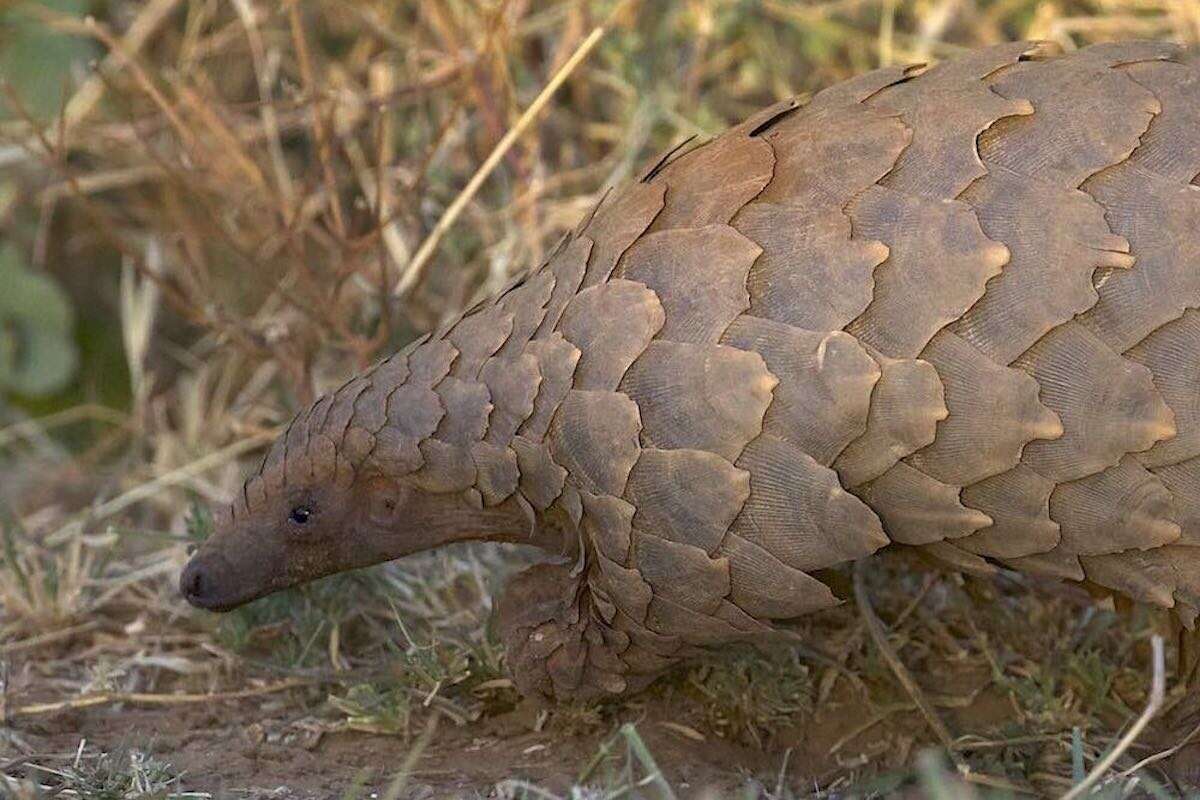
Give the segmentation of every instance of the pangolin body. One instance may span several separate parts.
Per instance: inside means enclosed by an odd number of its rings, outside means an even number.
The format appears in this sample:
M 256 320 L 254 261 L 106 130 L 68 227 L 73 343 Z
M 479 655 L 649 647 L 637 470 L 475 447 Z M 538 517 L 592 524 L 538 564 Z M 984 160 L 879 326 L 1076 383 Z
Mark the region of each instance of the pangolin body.
M 758 635 L 775 619 L 795 617 L 839 602 L 815 573 L 899 543 L 964 570 L 990 570 L 997 564 L 1096 584 L 1177 611 L 1190 626 L 1200 605 L 1200 59 L 1167 43 L 1097 45 L 1064 55 L 1042 44 L 1004 44 L 934 66 L 883 69 L 821 91 L 808 102 L 771 107 L 709 142 L 671 152 L 626 188 L 611 194 L 545 264 L 454 322 L 356 378 L 300 415 L 239 502 L 245 515 L 272 482 L 287 483 L 289 458 L 325 448 L 328 481 L 381 472 L 403 477 L 423 493 L 456 496 L 473 509 L 517 508 L 572 557 L 568 565 L 541 565 L 519 576 L 500 608 L 514 673 L 524 690 L 561 697 L 634 688 L 695 647 Z

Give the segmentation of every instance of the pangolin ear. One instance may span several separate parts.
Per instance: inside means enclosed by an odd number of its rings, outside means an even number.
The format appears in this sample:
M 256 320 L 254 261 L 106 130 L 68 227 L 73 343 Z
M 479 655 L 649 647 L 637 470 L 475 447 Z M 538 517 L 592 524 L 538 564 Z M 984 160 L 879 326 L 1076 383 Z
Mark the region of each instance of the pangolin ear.
M 379 475 L 368 477 L 364 483 L 365 503 L 364 508 L 371 522 L 383 526 L 389 526 L 398 522 L 402 515 L 409 488 L 395 480 Z

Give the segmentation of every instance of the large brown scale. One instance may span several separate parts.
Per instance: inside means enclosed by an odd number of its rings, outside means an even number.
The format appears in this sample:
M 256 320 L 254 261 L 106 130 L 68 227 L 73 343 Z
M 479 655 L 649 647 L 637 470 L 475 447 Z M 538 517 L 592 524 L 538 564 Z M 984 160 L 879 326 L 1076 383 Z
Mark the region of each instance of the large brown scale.
M 761 636 L 773 620 L 799 616 L 840 602 L 815 573 L 900 543 L 963 570 L 988 571 L 1000 565 L 1089 583 L 1174 610 L 1190 628 L 1200 608 L 1200 59 L 1167 43 L 1098 45 L 1065 55 L 1044 44 L 1004 44 L 934 66 L 882 69 L 823 91 L 807 103 L 773 106 L 709 142 L 670 153 L 632 184 L 609 195 L 545 265 L 461 318 L 355 379 L 299 415 L 183 576 L 183 590 L 198 605 L 223 609 L 301 580 L 470 537 L 535 543 L 568 557 L 521 573 L 499 603 L 513 676 L 525 692 L 564 698 L 635 690 L 696 647 Z

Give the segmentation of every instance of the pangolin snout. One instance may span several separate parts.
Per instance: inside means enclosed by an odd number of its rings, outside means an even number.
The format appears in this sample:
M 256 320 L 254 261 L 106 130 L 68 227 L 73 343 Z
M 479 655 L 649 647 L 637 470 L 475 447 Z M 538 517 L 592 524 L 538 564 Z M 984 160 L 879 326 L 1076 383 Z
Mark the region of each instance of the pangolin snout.
M 246 602 L 224 585 L 223 577 L 228 577 L 230 570 L 222 568 L 220 557 L 209 554 L 196 554 L 184 568 L 180 576 L 179 587 L 181 593 L 190 604 L 198 608 L 214 611 L 222 611 L 231 609 Z

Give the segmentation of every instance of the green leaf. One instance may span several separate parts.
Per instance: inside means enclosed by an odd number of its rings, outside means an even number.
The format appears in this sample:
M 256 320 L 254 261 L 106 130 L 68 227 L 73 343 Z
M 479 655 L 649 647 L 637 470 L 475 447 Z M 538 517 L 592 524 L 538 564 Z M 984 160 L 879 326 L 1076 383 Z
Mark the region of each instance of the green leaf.
M 60 112 L 71 85 L 70 78 L 73 68 L 81 67 L 96 56 L 97 50 L 91 42 L 55 31 L 34 13 L 40 7 L 54 13 L 82 17 L 88 7 L 86 0 L 40 0 L 36 2 L 17 3 L 7 10 L 0 11 L 0 76 L 11 85 L 27 110 L 38 121 L 47 122 Z M 17 116 L 14 111 L 5 107 L 8 103 L 0 102 L 0 119 Z
M 0 246 L 0 332 L 0 389 L 27 395 L 47 395 L 62 389 L 75 374 L 78 363 L 78 355 L 72 336 L 74 317 L 69 301 L 60 287 L 49 277 L 29 270 L 15 248 L 10 245 Z

